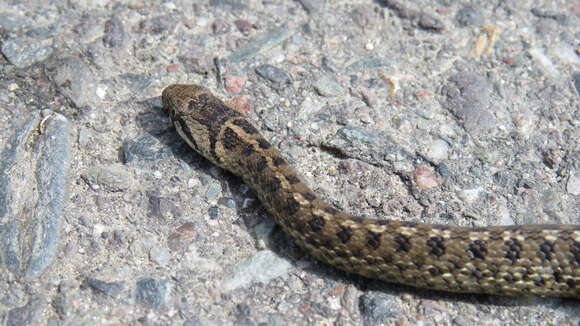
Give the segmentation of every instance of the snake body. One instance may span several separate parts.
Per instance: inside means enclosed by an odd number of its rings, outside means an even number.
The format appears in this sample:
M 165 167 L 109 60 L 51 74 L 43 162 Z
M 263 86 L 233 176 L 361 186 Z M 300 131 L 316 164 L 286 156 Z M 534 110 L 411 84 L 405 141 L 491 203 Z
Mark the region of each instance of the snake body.
M 175 84 L 167 87 L 162 94 L 163 106 L 180 136 L 197 152 L 218 166 L 240 176 L 253 190 L 280 227 L 301 247 L 317 259 L 345 271 L 371 278 L 423 288 L 446 291 L 521 296 L 556 296 L 580 299 L 580 225 L 543 225 L 497 226 L 470 228 L 357 217 L 334 208 L 319 197 L 303 182 L 295 170 L 269 141 L 265 139 L 246 117 L 228 106 L 202 86 Z

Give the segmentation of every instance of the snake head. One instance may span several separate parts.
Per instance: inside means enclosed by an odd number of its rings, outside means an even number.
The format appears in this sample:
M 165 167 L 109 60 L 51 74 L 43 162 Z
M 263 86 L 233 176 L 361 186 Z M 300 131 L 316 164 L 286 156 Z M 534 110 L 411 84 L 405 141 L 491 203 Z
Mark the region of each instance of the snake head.
M 197 85 L 173 84 L 164 89 L 162 93 L 162 109 L 168 113 L 173 117 L 181 115 L 186 115 L 190 114 L 191 109 L 190 102 L 205 102 L 211 95 L 210 91 L 206 88 L 202 86 Z

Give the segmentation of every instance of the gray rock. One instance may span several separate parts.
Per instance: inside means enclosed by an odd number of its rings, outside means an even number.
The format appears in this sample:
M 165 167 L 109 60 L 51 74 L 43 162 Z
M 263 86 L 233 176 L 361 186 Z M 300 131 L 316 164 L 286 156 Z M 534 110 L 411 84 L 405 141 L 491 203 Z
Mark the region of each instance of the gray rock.
M 95 191 L 116 192 L 120 192 L 131 188 L 133 181 L 127 168 L 121 165 L 117 165 L 115 166 L 103 166 L 91 168 L 86 172 L 81 175 L 84 181 Z
M 155 137 L 148 133 L 144 133 L 134 139 L 126 140 L 123 144 L 122 151 L 123 149 L 124 163 L 128 164 L 140 166 L 145 162 L 162 160 L 171 156 L 170 150 Z
M 360 297 L 359 303 L 359 307 L 363 317 L 364 325 L 377 325 L 385 323 L 400 316 L 402 312 L 400 304 L 395 296 L 384 293 L 383 292 L 371 291 Z
M 234 269 L 233 275 L 223 282 L 223 289 L 226 291 L 230 291 L 241 287 L 245 287 L 253 283 L 261 283 L 266 284 L 274 278 L 286 276 L 291 266 L 290 262 L 278 256 L 272 252 L 267 250 L 264 250 L 257 253 L 252 257 L 237 265 Z
M 136 301 L 137 303 L 147 307 L 156 309 L 166 304 L 169 298 L 171 291 L 172 285 L 170 281 L 164 280 L 160 280 L 146 277 L 138 280 L 136 284 Z
M 53 39 L 41 39 L 43 40 L 25 37 L 23 38 L 13 39 L 4 41 L 1 48 L 2 52 L 8 61 L 19 68 L 25 68 L 45 60 L 53 53 Z
M 126 39 L 126 35 L 123 23 L 118 17 L 113 17 L 105 23 L 104 31 L 103 42 L 107 47 L 114 48 L 119 48 L 124 46 Z
M 319 95 L 327 97 L 335 97 L 344 94 L 344 90 L 340 84 L 336 80 L 336 79 L 329 75 L 323 75 L 314 82 L 313 86 Z
M 42 312 L 46 304 L 45 299 L 38 297 L 33 297 L 24 306 L 12 309 L 8 313 L 6 323 L 7 326 L 18 326 L 35 325 L 39 325 L 42 316 Z
M 34 25 L 33 21 L 25 16 L 4 12 L 0 14 L 0 28 L 10 32 L 14 33 L 27 28 Z
M 241 48 L 236 50 L 233 54 L 228 57 L 228 60 L 234 63 L 253 58 L 260 53 L 265 51 L 279 44 L 291 36 L 291 32 L 285 25 L 279 28 L 271 31 L 251 41 L 245 46 Z
M 460 73 L 451 78 L 449 83 L 445 87 L 443 92 L 448 96 L 447 103 L 450 110 L 459 120 L 467 132 L 474 137 L 479 137 L 487 135 L 492 131 L 496 124 L 496 120 L 494 116 L 488 109 L 492 87 L 485 78 L 477 74 L 469 72 Z
M 58 85 L 59 92 L 71 100 L 77 108 L 81 108 L 90 105 L 95 95 L 94 92 L 94 88 L 97 82 L 94 75 L 87 64 L 79 58 L 73 57 L 55 62 L 54 67 L 55 71 L 52 75 L 56 85 Z
M 68 185 L 68 172 L 70 153 L 70 138 L 71 128 L 66 118 L 55 113 L 45 112 L 45 117 L 42 123 L 37 124 L 39 116 L 35 115 L 20 128 L 8 142 L 7 148 L 1 155 L 3 164 L 0 168 L 0 219 L 5 224 L 0 224 L 0 260 L 11 272 L 28 278 L 38 276 L 52 261 L 55 256 L 60 240 L 61 215 L 64 207 Z M 31 134 L 37 128 L 43 131 L 39 135 Z
M 278 68 L 271 65 L 266 64 L 256 67 L 256 73 L 260 76 L 264 78 L 272 83 L 272 87 L 276 89 L 282 89 L 290 83 L 290 76 L 283 70 Z
M 81 288 L 86 289 L 90 289 L 93 294 L 101 296 L 109 297 L 114 299 L 119 298 L 121 294 L 125 287 L 125 282 L 107 282 L 93 278 L 88 277 L 81 283 Z

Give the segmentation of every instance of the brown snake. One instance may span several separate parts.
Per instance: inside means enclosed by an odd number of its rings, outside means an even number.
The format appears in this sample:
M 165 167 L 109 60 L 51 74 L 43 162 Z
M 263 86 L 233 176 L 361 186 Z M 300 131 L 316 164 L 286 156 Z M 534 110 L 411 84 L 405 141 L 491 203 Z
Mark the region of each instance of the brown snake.
M 282 228 L 299 246 L 318 259 L 342 270 L 375 279 L 418 287 L 445 291 L 524 296 L 529 295 L 570 297 L 580 300 L 580 225 L 543 225 L 497 226 L 470 228 L 379 219 L 365 219 L 351 215 L 336 209 L 321 199 L 303 182 L 294 169 L 242 114 L 227 106 L 204 87 L 192 85 L 171 85 L 162 92 L 162 102 L 180 136 L 196 151 L 213 163 L 239 176 L 253 189 L 260 200 Z

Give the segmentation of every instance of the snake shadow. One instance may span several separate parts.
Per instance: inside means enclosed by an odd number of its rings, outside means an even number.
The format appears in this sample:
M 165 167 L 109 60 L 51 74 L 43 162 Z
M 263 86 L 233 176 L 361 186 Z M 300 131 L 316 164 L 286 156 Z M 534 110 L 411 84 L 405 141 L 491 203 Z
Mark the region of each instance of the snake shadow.
M 441 300 L 449 302 L 459 302 L 489 306 L 510 307 L 521 306 L 542 306 L 560 310 L 567 313 L 574 318 L 580 318 L 580 311 L 577 300 L 571 299 L 528 297 L 509 297 L 479 294 L 454 293 L 417 288 L 410 286 L 368 279 L 358 275 L 345 272 L 324 263 L 318 261 L 300 248 L 276 225 L 273 230 L 268 236 L 265 246 L 279 256 L 293 263 L 293 265 L 332 283 L 349 284 L 356 287 L 362 292 L 376 291 L 397 297 L 405 294 L 427 300 Z M 170 150 L 172 154 L 176 158 L 188 163 L 192 169 L 198 170 L 202 175 L 215 175 L 211 172 L 213 164 L 203 157 L 192 150 L 178 135 L 167 116 L 161 109 L 161 101 L 159 96 L 139 102 L 147 108 L 136 117 L 137 124 L 146 132 L 155 137 L 163 147 Z M 235 208 L 239 221 L 258 242 L 254 227 L 260 223 L 274 223 L 272 216 L 267 213 L 259 201 L 255 200 L 255 204 L 246 207 L 244 200 L 248 198 L 248 194 L 242 191 L 244 184 L 240 178 L 224 170 L 218 168 L 221 172 L 219 176 L 219 180 L 226 191 L 231 193 L 231 198 L 235 200 Z M 308 261 L 307 267 L 300 267 L 296 266 L 298 261 Z

